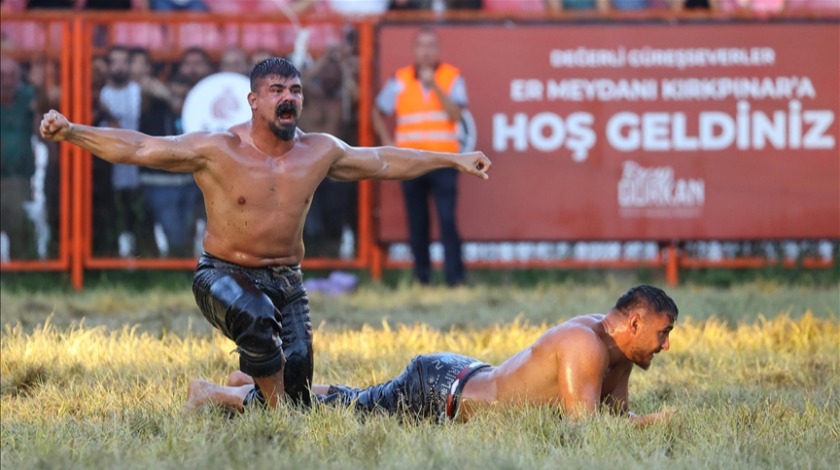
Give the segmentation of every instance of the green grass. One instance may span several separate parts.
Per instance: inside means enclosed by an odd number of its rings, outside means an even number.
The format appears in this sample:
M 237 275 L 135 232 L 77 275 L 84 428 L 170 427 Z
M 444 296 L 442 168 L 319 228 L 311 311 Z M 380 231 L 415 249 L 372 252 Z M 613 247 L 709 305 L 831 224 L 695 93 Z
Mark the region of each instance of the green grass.
M 669 290 L 682 310 L 669 352 L 658 356 L 649 372 L 636 371 L 631 378 L 631 406 L 638 412 L 652 412 L 672 405 L 680 411 L 667 424 L 638 430 L 619 418 L 601 415 L 577 424 L 560 419 L 556 410 L 542 407 L 498 409 L 478 416 L 468 424 L 403 424 L 389 416 L 360 416 L 343 409 L 317 408 L 309 412 L 286 408 L 277 413 L 253 412 L 230 419 L 212 409 L 188 416 L 181 412 L 188 380 L 199 376 L 220 382 L 238 365 L 232 342 L 212 332 L 198 312 L 188 289 L 101 286 L 79 294 L 0 287 L 1 308 L 0 365 L 1 467 L 6 468 L 485 468 L 838 468 L 840 431 L 840 284 L 809 287 L 761 281 L 724 288 L 694 285 Z M 443 350 L 462 352 L 494 364 L 533 341 L 546 326 L 583 312 L 604 311 L 628 285 L 613 277 L 602 284 L 542 283 L 532 287 L 484 285 L 456 290 L 366 286 L 353 295 L 332 298 L 313 295 L 313 317 L 316 324 L 316 382 L 368 385 L 396 376 L 414 354 Z

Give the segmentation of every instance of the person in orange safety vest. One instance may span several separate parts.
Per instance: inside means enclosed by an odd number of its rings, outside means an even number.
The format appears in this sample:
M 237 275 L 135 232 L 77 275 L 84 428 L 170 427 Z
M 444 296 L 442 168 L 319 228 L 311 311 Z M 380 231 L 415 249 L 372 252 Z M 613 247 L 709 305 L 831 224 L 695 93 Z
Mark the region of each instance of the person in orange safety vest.
M 421 28 L 414 38 L 415 63 L 398 69 L 377 96 L 373 117 L 374 128 L 382 144 L 432 151 L 459 152 L 457 125 L 468 102 L 464 78 L 455 66 L 439 61 L 439 37 L 433 29 Z M 441 169 L 402 183 L 409 228 L 411 250 L 414 258 L 414 275 L 421 284 L 429 284 L 431 271 L 429 248 L 430 236 L 428 197 L 433 196 L 439 220 L 440 234 L 444 250 L 445 281 L 450 287 L 462 284 L 465 278 L 461 249 L 461 241 L 456 222 L 457 170 Z M 393 138 L 389 133 L 383 114 L 395 117 L 396 123 Z

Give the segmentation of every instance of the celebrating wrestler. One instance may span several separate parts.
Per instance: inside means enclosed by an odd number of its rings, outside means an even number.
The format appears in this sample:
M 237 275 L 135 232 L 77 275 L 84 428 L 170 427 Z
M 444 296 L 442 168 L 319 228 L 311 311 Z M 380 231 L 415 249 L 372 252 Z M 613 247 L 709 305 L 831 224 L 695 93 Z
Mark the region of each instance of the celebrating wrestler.
M 492 162 L 481 152 L 458 154 L 421 151 L 389 147 L 352 147 L 331 135 L 301 132 L 296 126 L 305 101 L 299 71 L 287 60 L 271 57 L 255 65 L 251 73 L 251 92 L 246 96 L 252 112 L 252 119 L 225 132 L 196 132 L 179 136 L 155 137 L 127 130 L 91 127 L 70 122 L 54 109 L 45 114 L 39 130 L 45 139 L 70 142 L 109 162 L 144 166 L 176 172 L 192 173 L 203 194 L 208 219 L 204 240 L 205 251 L 196 268 L 193 289 L 198 306 L 211 324 L 236 343 L 242 372 L 256 381 L 249 400 L 274 407 L 288 395 L 294 403 L 309 404 L 313 365 L 312 335 L 307 294 L 303 288 L 300 263 L 304 255 L 302 230 L 315 189 L 326 176 L 343 181 L 366 179 L 410 179 L 436 169 L 453 168 L 485 179 Z
M 575 419 L 597 412 L 602 406 L 613 413 L 624 415 L 636 424 L 645 425 L 669 418 L 673 409 L 637 417 L 628 407 L 628 383 L 634 364 L 647 371 L 655 354 L 669 348 L 669 336 L 678 315 L 678 309 L 673 300 L 659 288 L 643 285 L 632 288 L 618 299 L 615 305 L 608 313 L 577 316 L 546 331 L 534 343 L 495 367 L 459 354 L 443 353 L 416 356 L 400 376 L 388 382 L 363 389 L 340 386 L 316 385 L 313 390 L 321 402 L 343 404 L 360 410 L 412 415 L 418 418 L 465 420 L 489 405 L 525 403 L 557 405 L 565 416 Z M 248 375 L 236 371 L 230 378 L 228 386 L 220 386 L 201 379 L 193 380 L 189 385 L 187 408 L 192 410 L 208 404 L 215 404 L 241 411 L 254 387 Z

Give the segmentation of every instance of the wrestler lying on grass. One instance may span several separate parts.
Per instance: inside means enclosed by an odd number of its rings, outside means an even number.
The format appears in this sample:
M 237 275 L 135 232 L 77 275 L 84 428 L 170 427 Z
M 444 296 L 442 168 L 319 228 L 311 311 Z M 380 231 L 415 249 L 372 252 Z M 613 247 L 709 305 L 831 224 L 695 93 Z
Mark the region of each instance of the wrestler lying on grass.
M 410 415 L 423 419 L 452 419 L 465 420 L 488 405 L 522 403 L 559 405 L 564 415 L 575 419 L 595 412 L 603 404 L 612 412 L 624 415 L 637 424 L 648 424 L 666 419 L 674 413 L 673 409 L 642 416 L 634 415 L 628 408 L 628 384 L 633 365 L 647 370 L 655 354 L 669 348 L 669 334 L 678 315 L 678 309 L 673 300 L 659 288 L 642 285 L 633 288 L 620 297 L 609 313 L 577 316 L 546 331 L 534 343 L 495 367 L 459 354 L 443 353 L 416 356 L 398 378 L 364 389 L 335 385 L 313 385 L 316 402 L 354 407 L 360 411 Z M 211 403 L 239 411 L 260 401 L 254 390 L 253 379 L 238 370 L 230 376 L 228 386 L 220 386 L 199 378 L 190 383 L 186 407 L 190 411 Z

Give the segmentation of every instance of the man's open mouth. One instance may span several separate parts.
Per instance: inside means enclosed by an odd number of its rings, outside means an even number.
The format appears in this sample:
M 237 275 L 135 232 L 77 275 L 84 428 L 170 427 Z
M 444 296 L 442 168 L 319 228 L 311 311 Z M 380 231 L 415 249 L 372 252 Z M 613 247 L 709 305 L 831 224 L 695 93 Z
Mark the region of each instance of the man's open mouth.
M 283 120 L 293 120 L 296 116 L 296 112 L 293 106 L 280 106 L 276 112 L 276 116 Z

